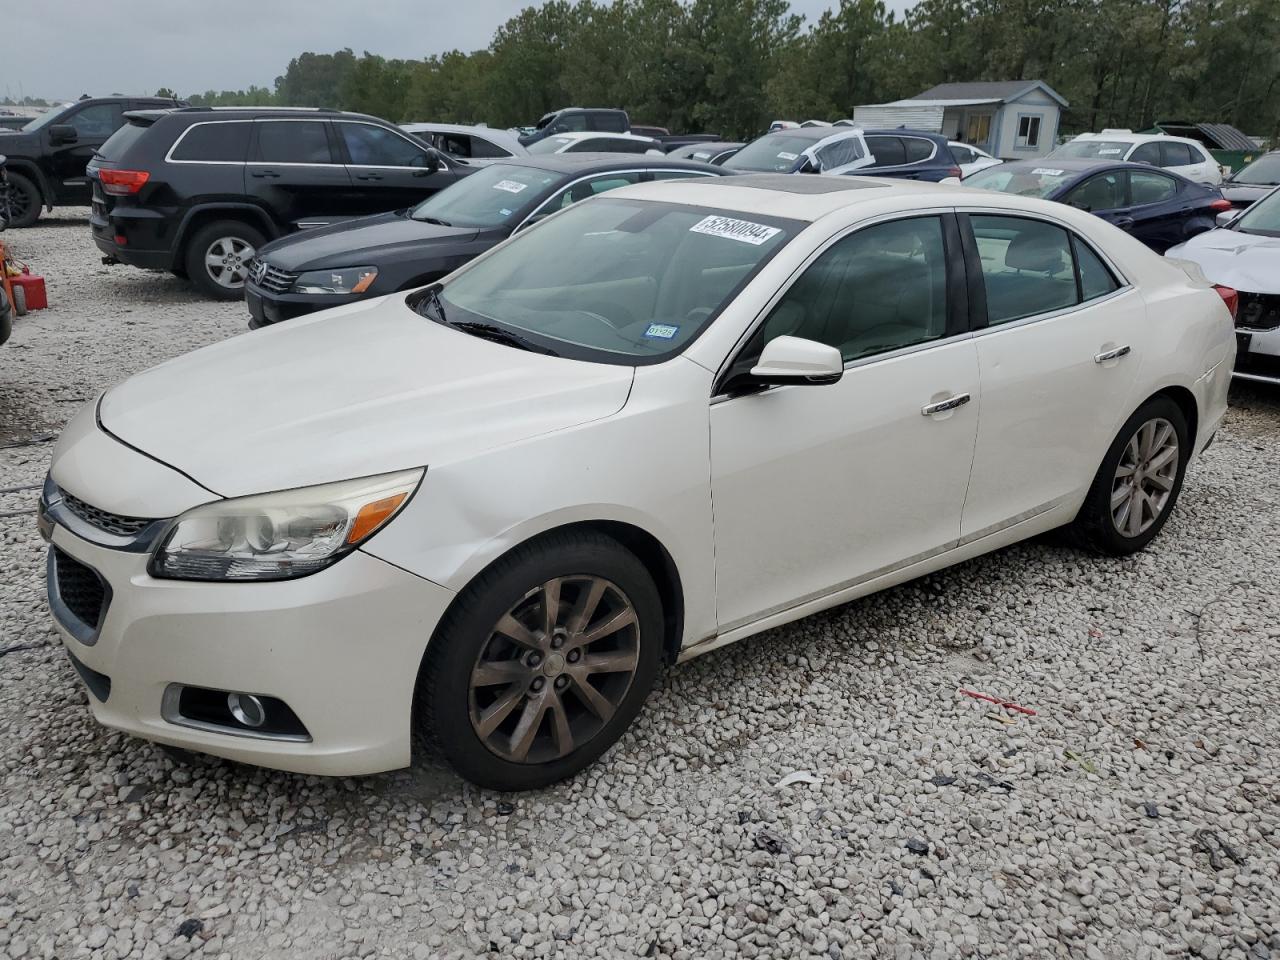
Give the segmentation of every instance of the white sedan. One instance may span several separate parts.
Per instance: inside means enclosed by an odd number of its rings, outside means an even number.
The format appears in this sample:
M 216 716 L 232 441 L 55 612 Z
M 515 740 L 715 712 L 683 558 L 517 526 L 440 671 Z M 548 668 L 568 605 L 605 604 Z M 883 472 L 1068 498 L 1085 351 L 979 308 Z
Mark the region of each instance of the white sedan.
M 654 138 L 625 133 L 613 133 L 585 131 L 578 131 L 554 135 L 529 145 L 527 152 L 534 155 L 543 154 L 578 153 L 584 152 L 605 153 L 664 154 L 661 141 Z
M 961 178 L 966 177 L 988 167 L 1000 164 L 1004 161 L 994 157 L 985 151 L 973 145 L 955 142 L 948 142 L 953 157 L 961 170 Z
M 427 288 L 349 305 L 203 349 L 128 379 L 83 408 L 60 437 L 41 504 L 52 615 L 101 723 L 145 739 L 271 767 L 317 774 L 361 774 L 409 765 L 413 732 L 421 729 L 465 778 L 495 789 L 536 788 L 577 772 L 606 750 L 635 719 L 660 667 L 1066 524 L 1091 548 L 1119 555 L 1142 549 L 1170 518 L 1187 468 L 1212 439 L 1223 415 L 1236 346 L 1220 292 L 1101 220 L 1063 205 L 963 188 L 841 177 L 769 175 L 641 184 L 573 205 Z

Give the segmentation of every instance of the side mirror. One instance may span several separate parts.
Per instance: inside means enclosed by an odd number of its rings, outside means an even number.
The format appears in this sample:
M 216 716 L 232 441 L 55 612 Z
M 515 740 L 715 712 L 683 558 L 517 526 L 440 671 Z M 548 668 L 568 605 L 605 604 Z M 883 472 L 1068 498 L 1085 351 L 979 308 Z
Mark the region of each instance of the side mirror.
M 78 135 L 75 127 L 69 124 L 57 124 L 49 126 L 49 134 L 51 142 L 55 144 L 60 144 L 75 143 L 78 139 Z
M 789 336 L 778 336 L 766 344 L 759 359 L 749 373 L 757 382 L 768 385 L 798 384 L 807 385 L 823 385 L 837 383 L 843 375 L 844 365 L 841 353 L 834 347 L 811 340 Z
M 1224 228 L 1229 226 L 1237 217 L 1240 211 L 1232 210 L 1227 210 L 1221 212 L 1216 215 L 1215 220 L 1217 227 Z
M 805 157 L 803 163 L 798 167 L 797 172 L 802 173 L 816 173 L 820 172 L 820 166 L 814 158 L 810 157 Z

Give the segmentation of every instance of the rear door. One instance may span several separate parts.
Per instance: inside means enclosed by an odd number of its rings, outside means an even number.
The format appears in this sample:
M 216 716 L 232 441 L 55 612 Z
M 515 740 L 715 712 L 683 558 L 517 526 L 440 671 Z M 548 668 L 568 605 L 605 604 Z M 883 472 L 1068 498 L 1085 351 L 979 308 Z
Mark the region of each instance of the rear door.
M 119 103 L 96 103 L 84 106 L 44 128 L 43 134 L 47 144 L 48 156 L 46 174 L 59 202 L 88 204 L 90 200 L 90 184 L 85 169 L 96 152 L 123 123 L 123 106 Z M 74 138 L 70 141 L 55 141 L 50 132 L 50 127 L 68 125 L 74 129 Z
M 245 189 L 247 194 L 266 209 L 281 226 L 292 228 L 318 225 L 352 215 L 347 202 L 351 191 L 351 182 L 345 166 L 338 161 L 327 119 L 291 118 L 255 119 L 249 161 L 246 166 Z
M 1133 222 L 1128 232 L 1159 253 L 1185 239 L 1185 224 L 1196 212 L 1180 197 L 1183 183 L 1158 171 L 1131 170 L 1128 174 L 1129 186 L 1129 205 L 1128 216 Z
M 352 213 L 373 214 L 411 206 L 452 183 L 459 176 L 454 165 L 433 155 L 417 140 L 399 132 L 370 122 L 354 120 L 335 120 L 334 124 L 352 184 Z
M 902 179 L 930 179 L 935 166 L 928 162 L 935 157 L 936 147 L 932 141 L 918 137 L 901 136 L 869 135 L 865 139 L 874 162 L 864 171 L 868 175 L 891 177 Z

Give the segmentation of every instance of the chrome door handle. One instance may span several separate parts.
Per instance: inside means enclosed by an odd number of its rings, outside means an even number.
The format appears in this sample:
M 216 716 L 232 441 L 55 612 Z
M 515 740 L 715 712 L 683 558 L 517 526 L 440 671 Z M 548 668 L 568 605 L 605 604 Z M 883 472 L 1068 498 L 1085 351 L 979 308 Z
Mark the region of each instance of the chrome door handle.
M 971 401 L 971 395 L 967 393 L 961 393 L 953 396 L 941 401 L 925 405 L 921 410 L 922 415 L 929 416 L 939 413 L 949 411 L 955 409 Z
M 1131 352 L 1131 347 L 1126 345 L 1107 351 L 1097 354 L 1094 358 L 1095 363 L 1100 364 L 1126 356 Z

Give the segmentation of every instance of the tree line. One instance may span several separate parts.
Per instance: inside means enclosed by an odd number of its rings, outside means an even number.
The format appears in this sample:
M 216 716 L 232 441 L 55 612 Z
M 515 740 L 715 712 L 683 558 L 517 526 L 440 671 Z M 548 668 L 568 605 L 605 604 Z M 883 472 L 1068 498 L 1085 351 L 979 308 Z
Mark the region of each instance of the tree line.
M 496 126 L 531 124 L 543 113 L 567 105 L 625 107 L 635 122 L 744 139 L 758 135 L 772 119 L 850 118 L 854 106 L 910 97 L 940 82 L 1042 78 L 1071 102 L 1061 128 L 1068 133 L 1119 126 L 1141 129 L 1160 119 L 1224 122 L 1265 138 L 1280 136 L 1280 0 L 922 0 L 899 18 L 879 0 L 840 0 L 811 24 L 791 13 L 787 0 L 577 0 L 553 0 L 526 8 L 498 28 L 487 48 L 469 53 L 456 50 L 415 60 L 391 59 L 367 52 L 303 53 L 293 59 L 273 86 L 190 95 L 195 104 L 324 106 L 370 113 L 393 121 L 484 122 Z

